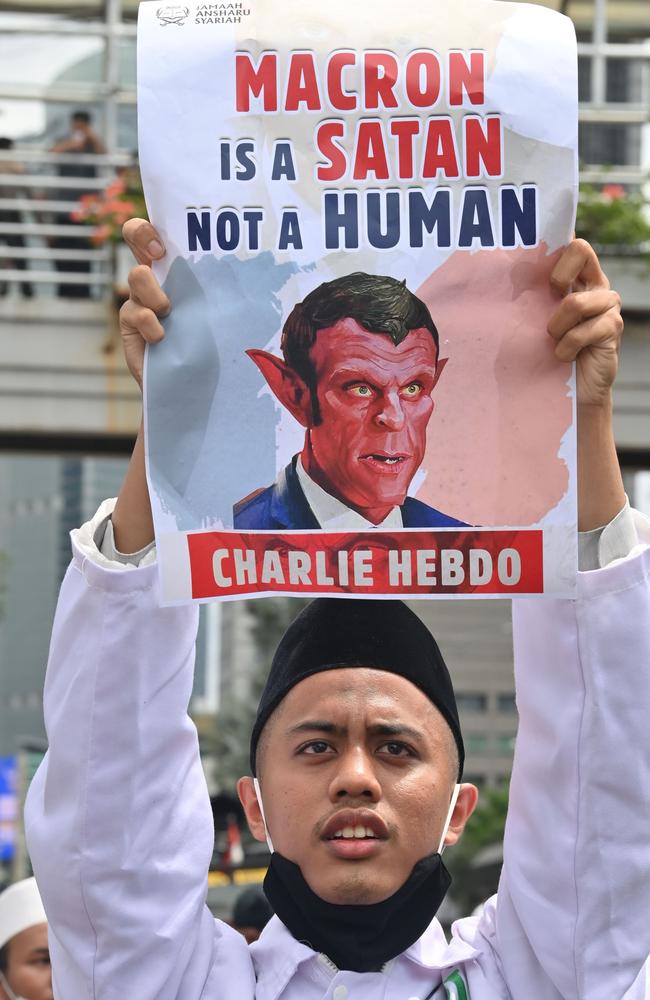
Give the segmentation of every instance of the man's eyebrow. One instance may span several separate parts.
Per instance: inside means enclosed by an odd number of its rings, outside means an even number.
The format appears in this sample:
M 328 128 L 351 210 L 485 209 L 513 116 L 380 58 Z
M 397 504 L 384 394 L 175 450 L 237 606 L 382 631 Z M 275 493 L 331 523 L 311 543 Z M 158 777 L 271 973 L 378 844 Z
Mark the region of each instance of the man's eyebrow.
M 342 727 L 338 726 L 334 722 L 323 720 L 306 720 L 286 730 L 288 735 L 310 732 L 318 732 L 333 735 L 341 735 L 347 731 Z
M 419 742 L 424 741 L 424 734 L 420 731 L 402 723 L 377 723 L 369 726 L 368 731 L 371 735 L 393 737 L 405 736 Z M 345 735 L 347 731 L 346 727 L 339 726 L 330 721 L 322 720 L 306 720 L 292 727 L 287 731 L 288 735 L 313 732 L 322 733 L 330 735 Z
M 385 369 L 375 362 L 369 362 L 359 366 L 351 365 L 349 361 L 336 369 L 337 378 L 345 379 L 352 382 L 359 381 L 371 381 L 376 379 L 380 383 L 385 376 Z M 428 363 L 413 364 L 410 371 L 404 377 L 404 383 L 426 375 L 434 377 L 436 365 Z
M 374 735 L 389 736 L 406 736 L 416 741 L 420 742 L 424 740 L 424 734 L 420 731 L 413 728 L 405 724 L 399 723 L 390 724 L 386 723 L 379 723 L 369 727 L 369 731 Z
M 44 947 L 38 947 L 31 950 L 28 954 L 28 958 L 41 957 L 45 957 L 49 958 L 49 949 Z

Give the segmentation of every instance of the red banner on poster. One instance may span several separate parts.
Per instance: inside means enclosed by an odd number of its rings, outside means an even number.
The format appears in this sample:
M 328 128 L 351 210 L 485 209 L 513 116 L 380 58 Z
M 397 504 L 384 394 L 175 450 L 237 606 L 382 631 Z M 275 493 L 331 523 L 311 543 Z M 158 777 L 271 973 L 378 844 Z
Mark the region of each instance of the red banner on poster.
M 543 592 L 543 532 L 539 530 L 472 530 L 457 531 L 372 532 L 362 534 L 314 532 L 271 533 L 197 532 L 188 535 L 193 599 L 275 593 L 386 595 L 479 594 L 534 594 Z

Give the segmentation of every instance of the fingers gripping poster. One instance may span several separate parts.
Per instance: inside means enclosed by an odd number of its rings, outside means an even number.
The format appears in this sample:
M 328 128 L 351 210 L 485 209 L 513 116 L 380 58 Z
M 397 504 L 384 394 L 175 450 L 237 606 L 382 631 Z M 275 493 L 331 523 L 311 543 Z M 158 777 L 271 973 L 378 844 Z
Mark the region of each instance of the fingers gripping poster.
M 488 0 L 415 0 L 398 6 L 391 0 L 252 0 L 218 3 L 188 2 L 178 7 L 145 1 L 139 15 L 139 116 L 141 165 L 150 216 L 168 250 L 154 271 L 172 303 L 162 342 L 148 348 L 145 375 L 145 447 L 165 603 L 273 594 L 450 597 L 572 593 L 576 568 L 574 372 L 556 360 L 546 326 L 559 300 L 548 279 L 573 230 L 577 168 L 576 42 L 570 20 L 539 6 Z

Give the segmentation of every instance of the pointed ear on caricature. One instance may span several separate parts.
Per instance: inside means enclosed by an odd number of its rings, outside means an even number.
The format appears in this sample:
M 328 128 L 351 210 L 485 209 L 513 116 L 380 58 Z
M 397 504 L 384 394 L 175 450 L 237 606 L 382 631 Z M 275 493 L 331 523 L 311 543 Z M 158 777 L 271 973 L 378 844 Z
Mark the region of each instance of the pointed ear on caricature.
M 250 349 L 245 352 L 257 366 L 271 390 L 279 401 L 295 418 L 304 427 L 308 427 L 311 422 L 312 407 L 309 388 L 300 376 L 281 359 L 266 351 L 258 349 Z
M 449 359 L 447 358 L 438 358 L 436 365 L 435 374 L 433 385 L 431 392 L 435 388 L 438 382 Z

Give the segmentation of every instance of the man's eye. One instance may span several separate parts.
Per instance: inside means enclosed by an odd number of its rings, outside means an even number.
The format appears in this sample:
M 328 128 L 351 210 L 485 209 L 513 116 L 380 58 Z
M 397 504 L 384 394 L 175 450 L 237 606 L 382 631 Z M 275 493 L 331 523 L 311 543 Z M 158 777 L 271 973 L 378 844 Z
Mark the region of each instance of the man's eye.
M 301 753 L 312 755 L 321 755 L 327 752 L 331 749 L 329 744 L 324 741 L 312 741 L 301 748 Z
M 416 398 L 422 393 L 423 389 L 422 385 L 418 382 L 414 382 L 404 387 L 401 391 L 403 396 L 409 398 Z
M 356 385 L 348 386 L 348 392 L 355 396 L 359 398 L 368 398 L 372 395 L 372 391 L 371 387 L 365 384 L 358 384 Z
M 384 743 L 380 749 L 386 751 L 390 756 L 399 757 L 413 756 L 412 752 L 409 747 L 402 743 L 393 741 Z

